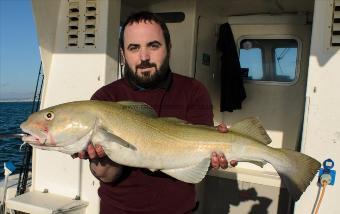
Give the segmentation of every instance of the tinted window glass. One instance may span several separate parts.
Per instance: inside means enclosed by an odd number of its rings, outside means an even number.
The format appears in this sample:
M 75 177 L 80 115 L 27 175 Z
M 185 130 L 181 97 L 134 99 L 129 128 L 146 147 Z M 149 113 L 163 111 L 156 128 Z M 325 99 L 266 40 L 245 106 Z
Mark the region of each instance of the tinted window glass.
M 298 43 L 295 39 L 243 39 L 240 44 L 240 61 L 241 67 L 248 70 L 248 75 L 244 78 L 248 80 L 278 82 L 292 82 L 296 80 L 297 76 Z

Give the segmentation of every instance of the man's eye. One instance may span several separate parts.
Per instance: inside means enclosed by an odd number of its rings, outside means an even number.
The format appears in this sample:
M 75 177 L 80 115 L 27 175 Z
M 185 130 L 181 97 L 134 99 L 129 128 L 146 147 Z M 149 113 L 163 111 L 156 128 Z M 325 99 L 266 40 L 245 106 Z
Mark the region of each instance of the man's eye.
M 136 46 L 132 46 L 127 49 L 130 51 L 137 51 L 138 49 L 138 47 Z
M 151 47 L 150 48 L 154 50 L 159 48 L 161 46 L 158 44 L 153 44 L 149 46 Z

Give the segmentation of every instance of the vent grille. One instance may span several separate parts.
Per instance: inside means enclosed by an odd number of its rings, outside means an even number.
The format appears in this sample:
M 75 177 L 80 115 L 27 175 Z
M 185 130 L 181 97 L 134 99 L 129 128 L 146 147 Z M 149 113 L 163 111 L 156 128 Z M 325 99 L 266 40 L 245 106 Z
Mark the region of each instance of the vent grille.
M 69 1 L 68 21 L 68 32 L 67 30 L 68 36 L 68 46 L 78 46 L 79 30 L 79 2 L 74 0 L 75 1 Z
M 332 27 L 331 42 L 331 46 L 336 47 L 340 47 L 340 0 L 336 0 L 334 1 L 333 12 Z
M 84 44 L 87 46 L 95 46 L 96 27 L 96 9 L 97 11 L 96 4 L 96 0 L 87 0 L 86 3 L 85 22 L 85 31 Z
M 97 7 L 98 2 L 95 0 L 68 0 L 67 24 L 66 28 L 67 36 L 66 46 L 70 48 L 83 48 L 87 47 L 96 48 L 96 37 L 97 29 L 96 31 L 97 15 L 98 12 Z
M 69 2 L 68 19 L 68 29 L 67 34 L 68 40 L 67 38 L 68 46 L 78 46 L 78 40 L 79 34 L 78 36 L 79 30 L 79 2 L 77 1 L 71 1 Z

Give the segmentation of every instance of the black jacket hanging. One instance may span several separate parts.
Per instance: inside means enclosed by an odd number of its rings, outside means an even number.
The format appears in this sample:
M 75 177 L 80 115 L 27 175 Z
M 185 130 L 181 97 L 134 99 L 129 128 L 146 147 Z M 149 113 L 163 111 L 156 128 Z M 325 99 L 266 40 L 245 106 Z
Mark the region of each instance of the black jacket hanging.
M 236 109 L 241 109 L 241 103 L 246 97 L 245 89 L 244 88 L 240 64 L 237 50 L 232 31 L 230 25 L 227 23 L 221 25 L 219 31 L 219 36 L 217 44 L 217 48 L 222 52 L 221 61 L 221 87 L 220 112 L 227 111 L 231 112 Z

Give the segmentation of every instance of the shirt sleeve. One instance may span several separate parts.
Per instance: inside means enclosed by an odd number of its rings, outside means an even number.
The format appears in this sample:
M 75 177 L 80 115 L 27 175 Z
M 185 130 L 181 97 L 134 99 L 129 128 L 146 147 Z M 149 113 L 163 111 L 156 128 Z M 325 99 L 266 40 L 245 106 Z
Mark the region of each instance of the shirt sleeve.
M 92 95 L 91 100 L 109 101 L 114 101 L 112 102 L 116 101 L 116 100 L 113 93 L 108 93 L 106 87 L 108 86 L 105 86 L 99 89 Z
M 187 115 L 187 121 L 194 124 L 197 124 L 213 126 L 213 111 L 212 106 L 211 99 L 207 90 L 201 83 L 195 80 L 194 81 L 194 85 L 191 93 L 192 93 L 189 105 L 188 104 Z

